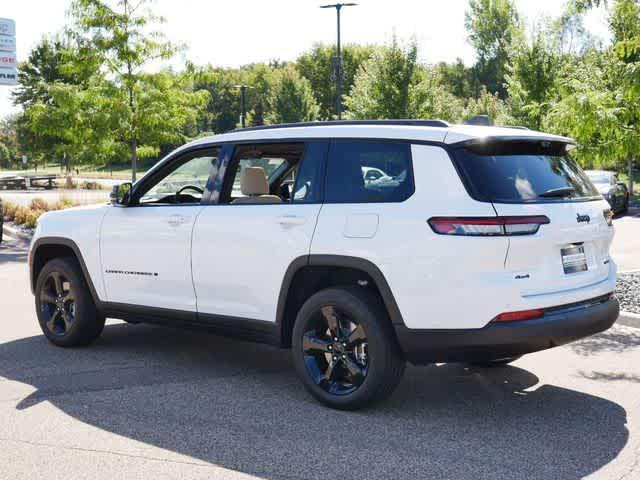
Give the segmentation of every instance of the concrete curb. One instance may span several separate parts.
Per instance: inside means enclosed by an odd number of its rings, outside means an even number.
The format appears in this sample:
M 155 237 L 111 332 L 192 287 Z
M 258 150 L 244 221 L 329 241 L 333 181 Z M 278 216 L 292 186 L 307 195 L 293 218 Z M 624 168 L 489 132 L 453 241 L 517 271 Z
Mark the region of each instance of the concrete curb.
M 11 223 L 7 222 L 3 222 L 3 230 L 4 234 L 23 242 L 30 243 L 33 235 L 24 232 L 21 228 L 17 227 Z
M 629 312 L 621 311 L 617 320 L 616 323 L 620 325 L 630 326 L 631 327 L 640 328 L 640 314 L 637 314 Z

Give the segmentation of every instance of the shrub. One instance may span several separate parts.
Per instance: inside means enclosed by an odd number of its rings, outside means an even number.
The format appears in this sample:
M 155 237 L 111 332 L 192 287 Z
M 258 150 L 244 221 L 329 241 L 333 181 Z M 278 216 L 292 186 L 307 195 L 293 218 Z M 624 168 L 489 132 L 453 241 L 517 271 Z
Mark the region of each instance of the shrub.
M 24 224 L 30 211 L 27 207 L 19 206 L 18 206 L 15 211 L 13 218 L 13 222 L 16 224 Z
M 12 202 L 6 201 L 4 202 L 3 203 L 3 209 L 4 219 L 8 221 L 12 221 L 14 218 L 16 210 L 18 207 L 18 205 Z
M 73 201 L 70 199 L 66 197 L 61 197 L 58 201 L 54 203 L 50 209 L 51 210 L 61 210 L 73 207 L 75 205 Z
M 45 211 L 36 209 L 34 210 L 28 210 L 28 211 L 25 218 L 24 224 L 28 227 L 32 228 L 36 228 L 38 219 Z
M 33 210 L 40 210 L 47 211 L 51 208 L 48 202 L 41 198 L 34 198 L 31 202 L 29 207 Z
M 49 203 L 39 197 L 32 200 L 29 207 L 25 207 L 9 201 L 3 201 L 3 212 L 5 221 L 12 221 L 16 224 L 23 224 L 28 227 L 35 228 L 39 218 L 42 214 L 49 211 L 66 209 L 78 205 L 68 198 L 63 197 L 54 203 Z

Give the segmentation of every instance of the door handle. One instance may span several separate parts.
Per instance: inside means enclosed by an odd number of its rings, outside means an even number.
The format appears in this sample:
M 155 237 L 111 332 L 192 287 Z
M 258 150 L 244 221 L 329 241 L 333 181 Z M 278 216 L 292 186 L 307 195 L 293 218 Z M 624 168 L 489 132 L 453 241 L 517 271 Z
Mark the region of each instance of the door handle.
M 187 222 L 188 218 L 184 216 L 180 215 L 174 215 L 170 217 L 168 221 L 169 225 L 174 226 L 179 226 Z
M 284 215 L 286 216 L 282 216 L 278 217 L 277 221 L 282 225 L 292 225 L 290 226 L 299 225 L 303 225 L 306 221 L 307 220 L 303 217 L 292 215 Z

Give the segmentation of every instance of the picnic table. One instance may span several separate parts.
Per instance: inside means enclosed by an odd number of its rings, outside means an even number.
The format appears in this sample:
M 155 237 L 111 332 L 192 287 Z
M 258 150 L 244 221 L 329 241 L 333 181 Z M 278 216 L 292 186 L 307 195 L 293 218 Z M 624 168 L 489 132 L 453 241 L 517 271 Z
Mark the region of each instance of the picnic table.
M 49 174 L 47 175 L 19 176 L 13 175 L 0 177 L 0 188 L 5 189 L 20 189 L 25 190 L 31 188 L 37 188 L 52 189 L 54 186 L 54 182 L 57 175 Z

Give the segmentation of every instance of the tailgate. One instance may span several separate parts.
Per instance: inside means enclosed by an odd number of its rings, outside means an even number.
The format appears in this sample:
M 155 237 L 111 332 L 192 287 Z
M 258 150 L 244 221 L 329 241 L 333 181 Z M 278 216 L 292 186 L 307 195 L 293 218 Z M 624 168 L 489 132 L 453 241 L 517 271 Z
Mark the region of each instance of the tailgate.
M 535 235 L 509 237 L 509 246 L 504 267 L 521 282 L 520 292 L 522 296 L 529 296 L 554 293 L 580 288 L 599 283 L 608 277 L 610 265 L 609 251 L 614 229 L 608 225 L 603 212 L 610 207 L 605 200 L 590 201 L 558 202 L 527 204 L 493 204 L 499 216 L 520 215 L 545 215 L 550 219 L 550 223 L 542 226 Z

